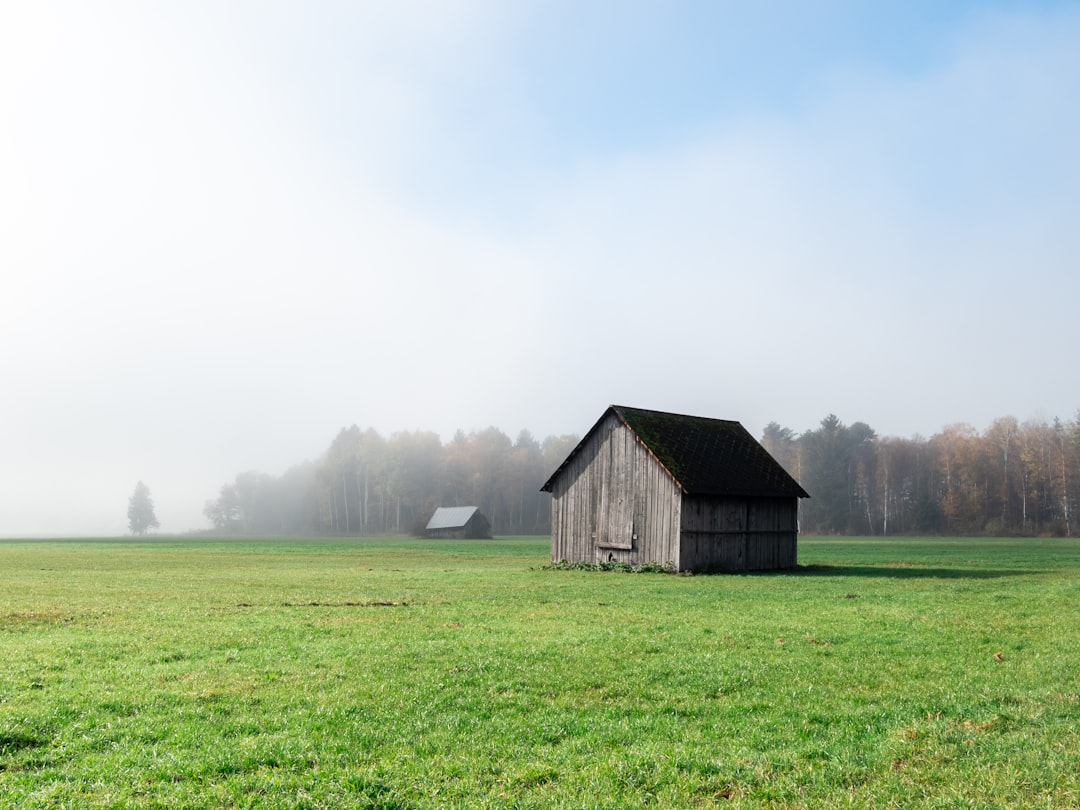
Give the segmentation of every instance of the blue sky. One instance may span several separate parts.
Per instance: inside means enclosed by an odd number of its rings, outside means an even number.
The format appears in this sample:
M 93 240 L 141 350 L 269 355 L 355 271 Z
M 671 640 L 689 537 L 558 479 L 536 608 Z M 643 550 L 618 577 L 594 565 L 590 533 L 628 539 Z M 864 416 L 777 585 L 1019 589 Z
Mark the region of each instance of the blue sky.
M 551 2 L 103 2 L 92 5 L 42 1 L 0 7 L 0 359 L 5 377 L 0 532 L 123 532 L 126 499 L 140 478 L 152 488 L 165 531 L 201 526 L 201 504 L 239 470 L 276 472 L 321 452 L 340 427 L 354 423 L 379 430 L 531 429 L 537 436 L 584 431 L 612 402 L 737 419 L 756 434 L 771 420 L 802 432 L 830 412 L 896 436 L 929 435 L 956 421 L 984 429 L 997 417 L 1071 418 L 1080 406 L 1074 366 L 1080 178 L 1080 4 L 1073 2 L 737 3 Z

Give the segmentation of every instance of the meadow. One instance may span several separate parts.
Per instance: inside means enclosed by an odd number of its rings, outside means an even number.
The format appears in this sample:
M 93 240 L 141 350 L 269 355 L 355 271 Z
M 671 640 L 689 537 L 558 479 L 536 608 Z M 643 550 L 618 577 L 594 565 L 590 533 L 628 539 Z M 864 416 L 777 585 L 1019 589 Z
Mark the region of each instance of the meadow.
M 529 808 L 950 807 L 1059 808 L 1080 806 L 1080 542 L 1074 539 L 942 539 L 801 538 L 796 572 L 708 576 L 551 570 L 546 538 L 482 541 L 132 539 L 0 542 L 0 808 Z

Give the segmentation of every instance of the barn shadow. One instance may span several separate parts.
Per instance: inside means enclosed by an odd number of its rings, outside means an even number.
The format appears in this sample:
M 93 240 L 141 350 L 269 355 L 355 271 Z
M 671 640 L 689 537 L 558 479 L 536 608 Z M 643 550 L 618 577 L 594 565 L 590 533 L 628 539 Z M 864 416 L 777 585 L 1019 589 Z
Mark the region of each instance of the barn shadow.
M 993 579 L 1036 574 L 1038 570 L 953 568 L 935 567 L 925 567 L 910 565 L 830 565 L 812 564 L 796 566 L 797 568 L 771 572 L 775 574 L 791 576 L 822 576 L 842 578 L 883 578 L 906 579 Z

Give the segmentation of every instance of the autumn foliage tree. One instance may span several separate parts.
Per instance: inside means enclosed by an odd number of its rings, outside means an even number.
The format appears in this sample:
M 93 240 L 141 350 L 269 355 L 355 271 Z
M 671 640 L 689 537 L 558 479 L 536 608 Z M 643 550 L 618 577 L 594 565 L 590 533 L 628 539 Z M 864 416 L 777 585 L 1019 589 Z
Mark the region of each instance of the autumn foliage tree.
M 762 444 L 812 495 L 800 504 L 800 529 L 805 533 L 885 535 L 938 534 L 1074 535 L 1080 506 L 1080 413 L 1071 422 L 998 418 L 982 433 L 966 423 L 950 424 L 932 437 L 883 437 L 863 421 L 847 424 L 833 413 L 802 434 L 771 421 L 762 434 Z M 217 498 L 207 502 L 205 515 L 221 533 L 372 535 L 419 533 L 436 506 L 469 505 L 480 507 L 498 534 L 543 534 L 550 531 L 550 496 L 539 488 L 579 442 L 577 435 L 549 436 L 540 442 L 524 429 L 513 439 L 495 427 L 467 433 L 459 430 L 446 444 L 429 431 L 399 432 L 387 437 L 355 425 L 341 430 L 320 458 L 297 466 L 278 477 L 248 471 L 222 486 Z
M 818 427 L 799 435 L 772 422 L 764 431 L 762 443 L 803 485 L 812 497 L 801 504 L 800 526 L 807 533 L 888 535 L 892 534 L 1027 535 L 1074 535 L 1080 497 L 1080 415 L 1072 422 L 1033 420 L 1022 423 L 1010 416 L 997 419 L 982 433 L 967 423 L 952 424 L 928 439 L 917 435 L 911 438 L 881 437 L 862 422 L 848 426 L 831 414 Z

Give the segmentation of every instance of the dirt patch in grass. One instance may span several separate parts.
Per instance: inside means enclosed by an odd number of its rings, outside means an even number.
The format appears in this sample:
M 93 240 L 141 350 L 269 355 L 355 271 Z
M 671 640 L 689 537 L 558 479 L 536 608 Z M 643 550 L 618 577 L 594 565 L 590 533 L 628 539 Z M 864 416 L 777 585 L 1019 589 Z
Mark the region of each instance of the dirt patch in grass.
M 344 600 L 346 601 L 328 602 L 317 601 L 303 602 L 287 602 L 283 603 L 283 607 L 358 607 L 362 608 L 375 607 L 407 607 L 409 603 L 405 601 L 392 601 L 374 600 L 362 601 Z
M 44 610 L 42 611 L 22 611 L 11 613 L 0 617 L 0 627 L 7 626 L 16 627 L 20 626 L 61 624 L 73 622 L 74 618 L 72 614 L 57 610 Z

